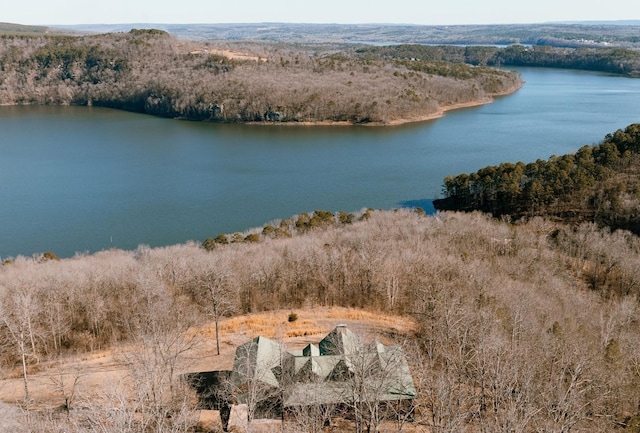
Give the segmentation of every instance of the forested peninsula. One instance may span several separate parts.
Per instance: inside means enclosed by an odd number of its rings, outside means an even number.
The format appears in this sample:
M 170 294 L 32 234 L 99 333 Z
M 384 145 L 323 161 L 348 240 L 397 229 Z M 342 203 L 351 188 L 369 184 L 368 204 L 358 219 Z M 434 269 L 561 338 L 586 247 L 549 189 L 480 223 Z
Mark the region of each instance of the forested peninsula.
M 640 235 L 640 124 L 633 124 L 607 135 L 600 144 L 593 146 L 584 146 L 574 153 L 528 163 L 504 163 L 483 168 L 474 173 L 449 176 L 444 179 L 443 191 L 445 198 L 433 201 L 437 210 L 483 211 L 498 216 L 508 216 L 514 220 L 525 219 L 540 216 L 569 223 L 594 222 L 611 229 L 624 229 Z
M 539 66 L 590 70 L 640 77 L 640 53 L 632 49 L 599 47 L 562 48 L 539 45 L 531 46 L 514 45 L 502 48 L 493 46 L 409 45 L 370 46 L 359 44 L 309 44 L 277 42 L 201 42 L 179 39 L 162 30 L 151 29 L 93 35 L 76 36 L 30 31 L 15 32 L 11 27 L 0 38 L 0 104 L 96 105 L 172 118 L 229 123 L 293 123 L 396 124 L 440 117 L 445 110 L 490 102 L 494 96 L 514 93 L 523 83 L 518 73 L 495 68 L 514 66 Z
M 104 106 L 172 118 L 233 123 L 261 122 L 296 123 L 394 124 L 437 117 L 449 108 L 489 102 L 494 95 L 506 94 L 517 90 L 523 82 L 517 73 L 489 68 L 414 59 L 411 64 L 399 59 L 387 59 L 370 54 L 363 56 L 347 46 L 321 45 L 307 46 L 277 43 L 251 43 L 216 45 L 179 40 L 161 30 L 133 30 L 129 32 L 85 36 L 8 34 L 0 36 L 0 104 L 66 104 Z

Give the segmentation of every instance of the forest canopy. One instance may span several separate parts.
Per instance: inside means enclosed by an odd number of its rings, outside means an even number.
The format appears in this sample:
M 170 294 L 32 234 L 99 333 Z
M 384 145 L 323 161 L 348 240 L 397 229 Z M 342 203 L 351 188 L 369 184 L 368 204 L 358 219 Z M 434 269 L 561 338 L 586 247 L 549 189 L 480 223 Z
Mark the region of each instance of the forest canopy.
M 623 228 L 640 235 L 640 124 L 633 124 L 623 129 L 607 135 L 599 145 L 582 147 L 576 153 L 551 157 L 547 160 L 539 160 L 526 164 L 522 162 L 502 164 L 483 168 L 474 173 L 449 176 L 444 179 L 443 191 L 445 198 L 434 202 L 437 209 L 461 210 L 480 210 L 491 213 L 495 216 L 508 215 L 516 219 L 541 215 L 571 222 L 593 221 L 613 229 Z
M 509 66 L 547 67 L 554 68 L 577 69 L 604 72 L 636 77 L 640 76 L 640 51 L 630 49 L 607 47 L 598 47 L 560 48 L 542 44 L 538 45 L 527 46 L 516 44 L 505 47 L 487 46 L 424 45 L 404 44 L 405 45 L 375 46 L 361 48 L 356 51 L 365 58 L 369 55 L 395 59 L 412 59 L 427 62 L 449 62 L 476 65 L 485 65 L 498 67 Z

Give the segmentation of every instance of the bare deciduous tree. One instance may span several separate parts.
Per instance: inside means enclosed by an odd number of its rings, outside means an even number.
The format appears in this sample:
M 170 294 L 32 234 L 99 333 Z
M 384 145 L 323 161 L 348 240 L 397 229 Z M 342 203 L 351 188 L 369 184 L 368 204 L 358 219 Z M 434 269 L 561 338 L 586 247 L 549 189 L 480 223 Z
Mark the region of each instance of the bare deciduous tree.
M 19 356 L 21 365 L 24 391 L 24 406 L 28 417 L 30 408 L 31 398 L 29 389 L 28 370 L 28 364 L 33 360 L 37 361 L 39 359 L 35 342 L 36 324 L 35 320 L 39 307 L 32 293 L 25 287 L 12 288 L 5 292 L 5 296 L 0 299 L 0 318 L 5 341 L 5 345 L 13 346 L 15 348 L 14 352 Z
M 220 355 L 220 346 L 219 325 L 220 319 L 235 311 L 237 303 L 236 294 L 230 282 L 230 278 L 227 271 L 219 266 L 214 269 L 209 269 L 204 273 L 198 276 L 194 283 L 204 291 L 209 300 L 210 309 L 214 322 L 216 346 L 217 355 Z
M 85 376 L 79 370 L 70 371 L 66 371 L 59 367 L 56 372 L 49 377 L 54 391 L 60 394 L 64 400 L 63 409 L 68 413 L 71 409 L 77 395 L 78 386 Z

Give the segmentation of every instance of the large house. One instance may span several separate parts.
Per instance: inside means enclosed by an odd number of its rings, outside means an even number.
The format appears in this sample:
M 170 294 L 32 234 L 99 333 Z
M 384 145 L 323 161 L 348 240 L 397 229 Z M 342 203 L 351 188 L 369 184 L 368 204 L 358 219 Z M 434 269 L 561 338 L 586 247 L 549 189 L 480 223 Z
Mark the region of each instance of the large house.
M 339 325 L 316 345 L 310 344 L 300 352 L 288 351 L 279 343 L 263 337 L 257 337 L 236 348 L 233 370 L 197 374 L 201 381 L 198 386 L 201 393 L 211 405 L 221 410 L 223 421 L 232 404 L 246 404 L 249 418 L 280 418 L 293 409 L 314 406 L 341 406 L 347 409 L 355 404 L 373 402 L 383 404 L 392 401 L 411 400 L 415 398 L 416 391 L 403 350 L 398 346 L 386 346 L 378 342 L 366 343 L 344 325 Z

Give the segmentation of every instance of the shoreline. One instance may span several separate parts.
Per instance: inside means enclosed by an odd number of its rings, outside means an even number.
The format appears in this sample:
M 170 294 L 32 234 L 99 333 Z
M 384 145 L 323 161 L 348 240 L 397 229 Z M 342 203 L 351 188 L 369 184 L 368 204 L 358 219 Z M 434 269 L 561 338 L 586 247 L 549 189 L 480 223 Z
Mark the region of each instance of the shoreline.
M 400 119 L 386 123 L 386 125 L 395 126 L 409 123 L 425 121 L 437 119 L 442 117 L 449 111 L 480 106 L 492 103 L 494 102 L 496 97 L 507 96 L 516 92 L 525 85 L 523 80 L 518 85 L 501 92 L 489 94 L 485 99 L 449 105 L 443 107 L 436 113 L 424 116 L 416 120 L 410 119 Z M 394 123 L 399 121 L 401 123 Z
M 418 123 L 438 119 L 444 116 L 447 112 L 460 109 L 476 107 L 494 102 L 496 97 L 511 95 L 519 90 L 524 84 L 523 80 L 517 85 L 502 92 L 492 93 L 482 99 L 447 105 L 440 107 L 437 111 L 409 118 L 402 118 L 386 121 L 382 121 L 363 123 L 357 123 L 346 121 L 291 121 L 269 122 L 265 121 L 257 122 L 253 121 L 247 122 L 214 122 L 206 120 L 201 122 L 246 125 L 275 126 L 361 126 L 374 127 L 399 126 L 411 123 Z M 40 105 L 41 104 L 21 104 L 0 102 L 0 106 Z M 117 110 L 149 115 L 156 117 L 164 117 L 149 113 L 141 113 L 134 111 L 125 110 L 120 108 L 111 108 Z M 197 121 L 178 117 L 173 120 Z M 54 104 L 52 105 L 62 106 L 67 104 Z
M 438 119 L 443 117 L 447 112 L 460 109 L 471 108 L 493 103 L 496 97 L 507 96 L 517 92 L 524 85 L 524 81 L 522 81 L 517 85 L 502 92 L 489 94 L 483 99 L 470 101 L 443 106 L 437 112 L 415 117 L 416 118 L 402 119 L 397 119 L 386 122 L 378 122 L 369 124 L 372 126 L 398 126 L 410 123 L 414 123 Z
M 383 121 L 364 123 L 355 123 L 347 121 L 307 121 L 297 122 L 293 121 L 283 122 L 242 122 L 239 124 L 250 125 L 273 126 L 367 126 L 372 127 L 399 126 L 411 123 L 417 123 L 442 118 L 447 112 L 460 109 L 471 108 L 488 104 L 494 102 L 496 97 L 507 96 L 516 92 L 525 85 L 523 80 L 517 85 L 502 92 L 492 93 L 483 99 L 470 101 L 443 106 L 438 111 L 410 118 L 403 118 L 387 121 Z

